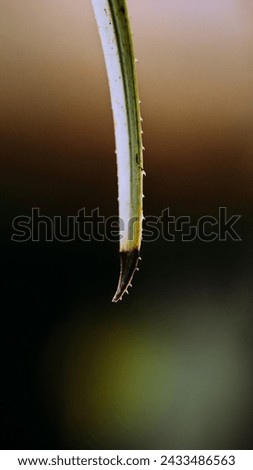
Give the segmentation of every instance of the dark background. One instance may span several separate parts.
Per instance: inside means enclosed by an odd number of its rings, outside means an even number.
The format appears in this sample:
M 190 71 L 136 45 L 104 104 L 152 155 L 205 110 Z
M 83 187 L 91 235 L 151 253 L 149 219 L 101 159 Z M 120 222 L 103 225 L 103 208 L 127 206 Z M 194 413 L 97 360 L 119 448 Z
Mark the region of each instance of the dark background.
M 252 261 L 252 176 L 253 172 L 252 107 L 252 29 L 253 13 L 251 3 L 245 0 L 180 0 L 129 0 L 138 65 L 138 75 L 142 106 L 145 151 L 145 214 L 158 216 L 168 205 L 174 215 L 191 215 L 195 219 L 207 214 L 217 216 L 219 206 L 227 206 L 229 215 L 242 214 L 237 229 L 243 241 L 171 243 L 162 240 L 143 244 L 141 267 L 129 296 L 116 305 L 111 303 L 118 276 L 117 243 L 83 243 L 77 240 L 70 243 L 16 243 L 11 241 L 13 217 L 31 214 L 32 207 L 38 207 L 44 215 L 75 215 L 82 206 L 89 211 L 98 206 L 105 216 L 117 215 L 117 188 L 113 130 L 107 81 L 98 35 L 89 0 L 49 0 L 1 0 L 1 102 L 0 117 L 1 139 L 1 259 L 2 271 L 1 320 L 2 354 L 1 445 L 3 449 L 62 449 L 77 448 L 102 449 L 127 448 L 244 449 L 252 446 Z

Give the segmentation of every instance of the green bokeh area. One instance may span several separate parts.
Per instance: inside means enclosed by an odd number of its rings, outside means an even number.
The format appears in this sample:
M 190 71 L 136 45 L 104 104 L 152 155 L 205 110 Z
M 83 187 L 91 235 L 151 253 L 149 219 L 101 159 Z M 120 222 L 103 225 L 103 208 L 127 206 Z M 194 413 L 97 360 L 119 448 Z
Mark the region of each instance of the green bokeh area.
M 89 324 L 87 333 L 87 324 L 82 319 L 81 311 L 72 324 L 67 323 L 61 332 L 59 341 L 54 339 L 47 352 L 49 357 L 58 350 L 57 356 L 49 369 L 53 370 L 54 405 L 60 420 L 65 440 L 70 434 L 76 447 L 83 447 L 88 439 L 98 439 L 104 448 L 185 448 L 230 446 L 245 426 L 251 399 L 252 378 L 248 375 L 250 368 L 250 358 L 243 339 L 243 328 L 236 317 L 236 310 L 231 311 L 224 305 L 210 305 L 212 299 L 189 299 L 188 308 L 184 299 L 179 305 L 180 310 L 185 312 L 183 325 L 177 317 L 172 298 L 172 308 L 169 302 L 159 306 L 159 316 L 154 314 L 158 307 L 152 300 L 149 305 L 133 307 L 133 313 L 138 319 L 108 319 L 99 325 Z
M 3 440 L 5 447 L 36 448 L 133 449 L 204 448 L 249 448 L 252 437 L 252 301 L 249 248 L 246 244 L 200 244 L 169 244 L 163 243 L 144 245 L 142 266 L 130 295 L 114 306 L 110 301 L 116 281 L 117 249 L 109 244 L 76 244 L 60 246 L 30 246 L 6 247 L 4 293 L 7 297 L 8 315 L 4 315 L 5 378 L 3 417 Z

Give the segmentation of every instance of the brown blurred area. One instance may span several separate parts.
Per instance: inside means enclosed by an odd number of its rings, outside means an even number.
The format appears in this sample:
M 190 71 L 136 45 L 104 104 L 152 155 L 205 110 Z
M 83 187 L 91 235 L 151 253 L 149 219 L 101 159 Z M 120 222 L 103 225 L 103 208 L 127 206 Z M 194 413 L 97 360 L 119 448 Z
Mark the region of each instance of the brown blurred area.
M 169 205 L 187 208 L 193 211 L 206 211 L 214 205 L 230 202 L 244 208 L 252 204 L 253 141 L 252 136 L 253 39 L 252 30 L 253 13 L 249 2 L 242 0 L 179 0 L 137 0 L 129 0 L 129 10 L 131 15 L 136 53 L 139 60 L 138 75 L 144 122 L 145 166 L 148 177 L 145 182 L 146 206 L 148 213 Z M 72 206 L 89 205 L 102 207 L 110 213 L 116 213 L 116 172 L 113 130 L 107 81 L 101 49 L 91 6 L 89 0 L 43 0 L 33 1 L 1 0 L 1 99 L 0 118 L 2 151 L 1 166 L 1 186 L 4 195 L 25 205 L 42 205 L 53 210 L 59 205 L 68 211 Z
M 253 258 L 252 253 L 253 99 L 253 9 L 251 0 L 128 0 L 138 65 L 137 70 L 142 107 L 145 153 L 145 215 L 157 215 L 169 205 L 173 214 L 199 216 L 217 213 L 219 205 L 227 207 L 229 215 L 242 214 L 238 230 L 243 241 L 176 243 L 143 243 L 141 267 L 130 295 L 115 306 L 110 302 L 118 275 L 117 243 L 68 243 L 15 243 L 11 241 L 13 217 L 23 214 L 30 216 L 32 207 L 39 207 L 45 215 L 75 215 L 78 208 L 100 208 L 100 214 L 117 215 L 117 186 L 113 128 L 107 80 L 99 37 L 89 0 L 0 0 L 0 29 L 1 33 L 0 114 L 1 149 L 0 183 L 2 295 L 0 299 L 3 357 L 0 437 L 3 448 L 26 449 L 146 449 L 216 449 L 244 449 L 252 446 L 252 363 L 253 351 L 252 304 Z

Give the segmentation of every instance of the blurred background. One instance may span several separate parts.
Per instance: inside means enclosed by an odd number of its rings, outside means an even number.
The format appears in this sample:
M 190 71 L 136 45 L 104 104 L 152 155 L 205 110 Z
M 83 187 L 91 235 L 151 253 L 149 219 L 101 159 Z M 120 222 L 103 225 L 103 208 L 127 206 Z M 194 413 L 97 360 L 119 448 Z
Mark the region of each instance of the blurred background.
M 77 240 L 70 243 L 16 243 L 11 241 L 13 218 L 21 214 L 30 216 L 32 207 L 38 207 L 44 215 L 75 215 L 79 208 L 100 208 L 100 213 L 108 216 L 117 214 L 117 186 L 113 128 L 107 80 L 98 33 L 89 0 L 0 0 L 1 44 L 0 119 L 1 141 L 1 262 L 3 274 L 1 304 L 2 357 L 1 444 L 3 449 L 251 449 L 253 433 L 252 319 L 253 123 L 252 95 L 253 89 L 253 9 L 251 0 L 128 0 L 138 64 L 138 77 L 142 106 L 145 153 L 145 214 L 158 216 L 169 205 L 173 214 L 200 217 L 207 214 L 217 216 L 219 206 L 227 206 L 229 214 L 242 214 L 238 229 L 242 242 L 163 242 L 143 243 L 141 269 L 135 278 L 132 293 L 119 304 L 111 304 L 119 269 L 116 243 L 85 243 Z

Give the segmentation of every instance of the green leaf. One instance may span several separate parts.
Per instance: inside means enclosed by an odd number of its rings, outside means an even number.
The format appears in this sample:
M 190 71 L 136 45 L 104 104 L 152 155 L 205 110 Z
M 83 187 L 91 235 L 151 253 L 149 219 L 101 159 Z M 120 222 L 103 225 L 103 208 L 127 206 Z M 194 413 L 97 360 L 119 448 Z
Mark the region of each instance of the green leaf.
M 139 95 L 138 94 L 133 46 L 126 0 L 91 0 L 93 7 L 102 45 L 108 77 L 113 115 L 116 146 L 118 178 L 119 210 L 119 215 L 121 223 L 121 237 L 120 241 L 121 269 L 118 287 L 113 301 L 118 301 L 127 290 L 137 266 L 141 242 L 142 226 L 143 172 L 143 151 Z

